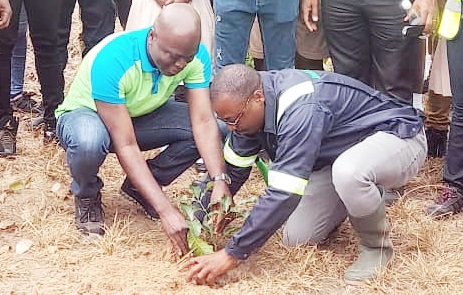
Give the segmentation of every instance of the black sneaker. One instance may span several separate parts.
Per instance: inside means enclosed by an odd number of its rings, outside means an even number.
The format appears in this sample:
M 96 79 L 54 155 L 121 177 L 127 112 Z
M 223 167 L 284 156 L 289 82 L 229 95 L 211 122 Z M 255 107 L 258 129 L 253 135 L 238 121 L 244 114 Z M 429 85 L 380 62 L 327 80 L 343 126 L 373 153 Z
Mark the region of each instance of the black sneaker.
M 126 178 L 123 183 L 121 187 L 120 192 L 124 197 L 133 202 L 141 206 L 143 209 L 147 217 L 153 221 L 160 218 L 159 215 L 151 204 L 149 204 L 147 200 L 134 188 L 128 179 L 129 178 Z
M 11 117 L 0 129 L 0 155 L 5 157 L 12 156 L 16 155 L 16 136 L 19 124 L 19 119 L 16 117 Z
M 437 199 L 433 205 L 429 206 L 426 210 L 428 214 L 434 217 L 438 217 L 449 216 L 461 212 L 463 208 L 463 192 L 462 190 L 451 185 L 447 185 L 444 189 L 440 198 Z
M 22 92 L 10 98 L 10 102 L 13 110 L 24 113 L 32 113 L 37 114 L 41 113 L 42 107 L 40 102 L 38 102 L 31 98 L 36 93 L 28 92 Z
M 102 208 L 101 197 L 101 193 L 98 193 L 96 197 L 92 198 L 81 198 L 75 197 L 75 220 L 77 229 L 82 233 L 86 235 L 92 234 L 103 235 L 104 233 L 104 213 Z

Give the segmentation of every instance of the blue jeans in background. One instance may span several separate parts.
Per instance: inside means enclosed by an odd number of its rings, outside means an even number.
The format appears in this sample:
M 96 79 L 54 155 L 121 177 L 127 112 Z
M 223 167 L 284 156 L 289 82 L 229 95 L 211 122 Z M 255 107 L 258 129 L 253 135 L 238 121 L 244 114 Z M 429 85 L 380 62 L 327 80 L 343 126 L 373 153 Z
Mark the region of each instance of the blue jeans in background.
M 195 162 L 200 157 L 194 141 L 187 104 L 169 100 L 165 105 L 149 114 L 132 119 L 137 142 L 142 151 L 154 149 L 167 145 L 169 146 L 153 159 L 148 159 L 147 163 L 153 175 L 160 185 L 165 186 L 169 184 Z M 83 198 L 94 197 L 103 186 L 103 182 L 97 175 L 100 168 L 109 152 L 114 152 L 109 134 L 103 122 L 97 113 L 87 108 L 82 108 L 62 114 L 58 119 L 57 126 L 57 134 L 60 142 L 66 151 L 67 161 L 72 178 L 71 191 L 76 197 Z
M 13 48 L 11 62 L 11 81 L 10 96 L 13 97 L 23 92 L 24 77 L 26 57 L 27 41 L 26 35 L 27 29 L 27 17 L 25 9 L 24 4 L 23 4 L 20 11 L 19 20 L 19 25 L 17 38 Z
M 244 63 L 248 47 L 251 29 L 255 16 L 257 15 L 261 31 L 266 69 L 271 70 L 275 70 L 287 68 L 294 68 L 294 64 L 296 48 L 296 29 L 299 5 L 299 1 L 291 0 L 286 1 L 274 0 L 245 1 L 241 0 L 216 0 L 214 3 L 214 11 L 216 16 L 215 29 L 216 61 L 216 71 L 220 70 L 225 65 L 237 63 Z

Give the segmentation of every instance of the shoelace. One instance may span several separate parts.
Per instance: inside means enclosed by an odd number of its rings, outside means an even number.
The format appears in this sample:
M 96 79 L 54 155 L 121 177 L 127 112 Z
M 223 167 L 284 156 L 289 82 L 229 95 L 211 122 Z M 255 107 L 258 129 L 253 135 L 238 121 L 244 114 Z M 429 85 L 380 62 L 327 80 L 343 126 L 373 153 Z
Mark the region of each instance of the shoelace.
M 5 128 L 4 129 L 0 131 L 1 132 L 0 141 L 5 145 L 10 145 L 15 143 L 15 137 L 13 133 L 9 129 Z

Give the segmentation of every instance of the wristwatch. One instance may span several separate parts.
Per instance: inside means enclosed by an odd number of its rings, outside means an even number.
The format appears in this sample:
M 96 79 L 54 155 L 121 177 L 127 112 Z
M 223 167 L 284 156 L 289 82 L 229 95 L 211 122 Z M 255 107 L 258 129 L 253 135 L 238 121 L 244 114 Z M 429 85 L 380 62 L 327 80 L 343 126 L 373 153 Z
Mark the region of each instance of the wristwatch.
M 211 178 L 213 182 L 218 181 L 223 181 L 228 185 L 232 184 L 231 183 L 231 179 L 229 175 L 225 173 L 220 173 L 222 174 L 219 174 Z

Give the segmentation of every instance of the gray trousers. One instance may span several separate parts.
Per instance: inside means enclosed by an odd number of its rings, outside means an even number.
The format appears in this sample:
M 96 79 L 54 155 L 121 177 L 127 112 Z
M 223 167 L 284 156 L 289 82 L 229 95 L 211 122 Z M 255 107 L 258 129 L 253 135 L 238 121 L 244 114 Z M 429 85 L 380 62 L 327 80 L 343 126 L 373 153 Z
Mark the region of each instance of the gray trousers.
M 344 152 L 338 157 L 332 165 L 312 173 L 305 194 L 295 210 L 290 216 L 283 228 L 283 241 L 286 245 L 309 244 L 315 244 L 319 243 L 328 237 L 329 233 L 336 229 L 345 219 L 349 215 L 359 218 L 370 215 L 377 210 L 381 202 L 381 192 L 377 187 L 390 188 L 396 188 L 404 185 L 419 172 L 420 168 L 425 161 L 427 153 L 426 138 L 423 129 L 415 137 L 407 139 L 401 139 L 391 134 L 383 132 L 377 132 Z

